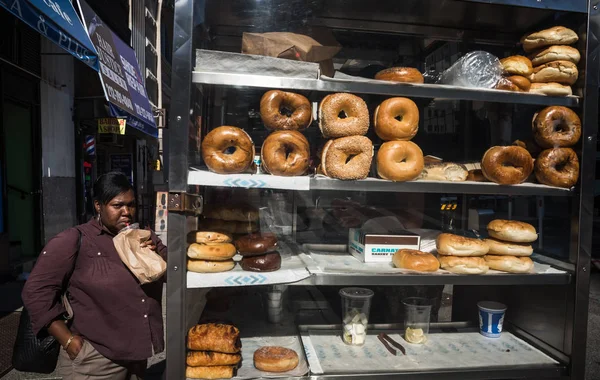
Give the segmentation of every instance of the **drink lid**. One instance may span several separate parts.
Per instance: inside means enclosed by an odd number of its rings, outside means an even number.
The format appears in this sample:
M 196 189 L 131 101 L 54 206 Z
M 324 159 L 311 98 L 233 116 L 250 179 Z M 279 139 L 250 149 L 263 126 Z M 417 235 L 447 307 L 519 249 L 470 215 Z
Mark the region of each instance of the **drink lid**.
M 477 304 L 479 308 L 488 310 L 493 311 L 504 311 L 508 308 L 503 304 L 499 302 L 491 301 L 481 301 L 477 303 Z
M 339 294 L 343 297 L 353 298 L 360 299 L 368 299 L 372 297 L 373 297 L 374 293 L 372 290 L 364 288 L 354 287 L 347 287 L 349 288 L 344 288 L 339 291 Z

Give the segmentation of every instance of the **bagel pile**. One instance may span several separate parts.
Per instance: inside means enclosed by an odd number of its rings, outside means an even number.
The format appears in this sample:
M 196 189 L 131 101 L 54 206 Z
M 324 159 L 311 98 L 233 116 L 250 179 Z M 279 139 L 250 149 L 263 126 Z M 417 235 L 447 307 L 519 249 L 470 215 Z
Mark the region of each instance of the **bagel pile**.
M 408 181 L 416 179 L 424 170 L 424 160 L 423 153 L 419 146 L 410 141 L 417 133 L 419 122 L 419 109 L 411 99 L 400 97 L 384 100 L 376 109 L 374 117 L 374 128 L 376 133 L 384 142 L 379 148 L 377 156 L 377 172 L 381 178 L 394 181 Z
M 343 180 L 355 180 L 368 178 L 373 155 L 373 145 L 371 140 L 365 136 L 369 128 L 369 112 L 366 104 L 363 99 L 355 95 L 347 93 L 336 93 L 326 96 L 321 102 L 319 108 L 319 127 L 323 136 L 329 139 L 322 149 L 320 156 L 321 162 L 316 172 L 332 178 Z
M 488 245 L 483 240 L 465 237 L 448 233 L 441 233 L 436 240 L 436 245 L 440 267 L 450 272 L 460 274 L 484 274 L 488 272 L 489 268 L 483 257 L 488 253 L 489 249 Z
M 537 233 L 535 228 L 531 225 L 524 222 L 498 219 L 489 223 L 487 227 L 488 233 L 490 237 L 483 240 L 489 246 L 489 252 L 484 259 L 489 268 L 495 270 L 513 273 L 530 273 L 533 269 L 533 262 L 529 257 L 533 254 L 533 249 L 530 243 L 537 240 Z

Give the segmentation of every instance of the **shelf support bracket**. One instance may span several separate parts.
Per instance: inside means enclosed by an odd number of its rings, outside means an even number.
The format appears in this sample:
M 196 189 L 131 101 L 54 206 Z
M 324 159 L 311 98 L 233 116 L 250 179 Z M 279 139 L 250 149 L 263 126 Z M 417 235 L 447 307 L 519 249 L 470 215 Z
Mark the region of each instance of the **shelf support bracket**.
M 196 215 L 201 215 L 203 208 L 203 197 L 200 195 L 196 195 L 190 194 L 183 192 L 170 192 L 168 198 L 168 211 L 171 212 L 190 213 Z

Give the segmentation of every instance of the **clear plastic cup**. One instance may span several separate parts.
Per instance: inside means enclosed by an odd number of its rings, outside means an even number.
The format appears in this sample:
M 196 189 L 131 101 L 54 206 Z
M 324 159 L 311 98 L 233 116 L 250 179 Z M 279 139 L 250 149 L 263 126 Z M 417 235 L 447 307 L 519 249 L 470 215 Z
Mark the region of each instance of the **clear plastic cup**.
M 422 344 L 426 342 L 428 338 L 432 303 L 430 299 L 418 297 L 405 298 L 402 302 L 405 310 L 405 332 L 404 337 L 407 342 L 415 344 Z
M 503 326 L 505 313 L 507 309 L 506 305 L 498 302 L 490 301 L 482 301 L 477 304 L 479 311 L 479 321 L 480 333 L 484 336 L 490 338 L 498 338 L 501 334 Z
M 359 346 L 364 344 L 366 339 L 371 300 L 374 294 L 372 290 L 363 288 L 353 287 L 340 289 L 339 293 L 342 299 L 342 309 L 343 327 L 342 336 L 343 340 L 346 344 Z

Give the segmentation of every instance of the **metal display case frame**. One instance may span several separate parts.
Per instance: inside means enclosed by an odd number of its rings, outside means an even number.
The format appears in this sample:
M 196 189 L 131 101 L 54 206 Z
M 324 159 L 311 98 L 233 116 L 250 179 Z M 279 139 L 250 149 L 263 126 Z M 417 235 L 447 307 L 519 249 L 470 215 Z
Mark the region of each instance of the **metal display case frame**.
M 172 380 L 185 378 L 186 296 L 186 236 L 203 201 L 190 193 L 191 185 L 202 185 L 201 181 L 189 181 L 190 155 L 189 132 L 195 119 L 192 95 L 196 84 L 269 88 L 304 89 L 326 92 L 347 92 L 432 98 L 441 97 L 463 100 L 579 107 L 582 111 L 582 139 L 580 157 L 581 172 L 579 184 L 573 189 L 560 189 L 534 185 L 502 186 L 488 183 L 475 185 L 463 183 L 444 184 L 444 193 L 561 196 L 573 198 L 569 260 L 563 264 L 569 273 L 546 276 L 540 280 L 525 276 L 503 275 L 493 277 L 437 276 L 387 276 L 350 278 L 343 276 L 312 276 L 298 285 L 342 285 L 346 284 L 417 285 L 444 284 L 490 286 L 496 285 L 523 286 L 531 284 L 543 284 L 557 289 L 556 299 L 540 297 L 540 302 L 550 305 L 554 302 L 565 302 L 564 319 L 558 319 L 564 332 L 562 349 L 556 350 L 530 333 L 529 341 L 564 359 L 564 365 L 553 370 L 508 368 L 465 371 L 454 370 L 403 374 L 380 374 L 377 379 L 477 379 L 533 377 L 583 379 L 585 374 L 586 346 L 593 212 L 593 203 L 598 115 L 600 60 L 600 13 L 597 0 L 448 0 L 447 3 L 461 3 L 533 8 L 562 12 L 574 12 L 587 17 L 585 61 L 585 81 L 582 98 L 570 97 L 558 98 L 494 91 L 479 91 L 471 89 L 449 89 L 434 85 L 402 86 L 379 84 L 325 82 L 317 80 L 260 77 L 252 75 L 221 74 L 195 71 L 194 29 L 198 15 L 194 14 L 198 7 L 194 0 L 175 0 L 175 8 L 172 75 L 173 94 L 171 102 L 169 127 L 166 134 L 168 145 L 168 159 L 165 166 L 169 173 L 169 187 L 167 297 L 167 357 L 166 378 Z M 331 190 L 340 189 L 366 191 L 410 192 L 440 192 L 440 185 L 423 182 L 396 183 L 381 181 L 339 183 L 334 179 L 311 178 L 310 189 Z M 332 376 L 312 375 L 310 379 L 361 378 L 365 375 Z M 426 29 L 423 33 L 441 33 L 436 29 Z M 202 6 L 205 0 L 195 0 Z

